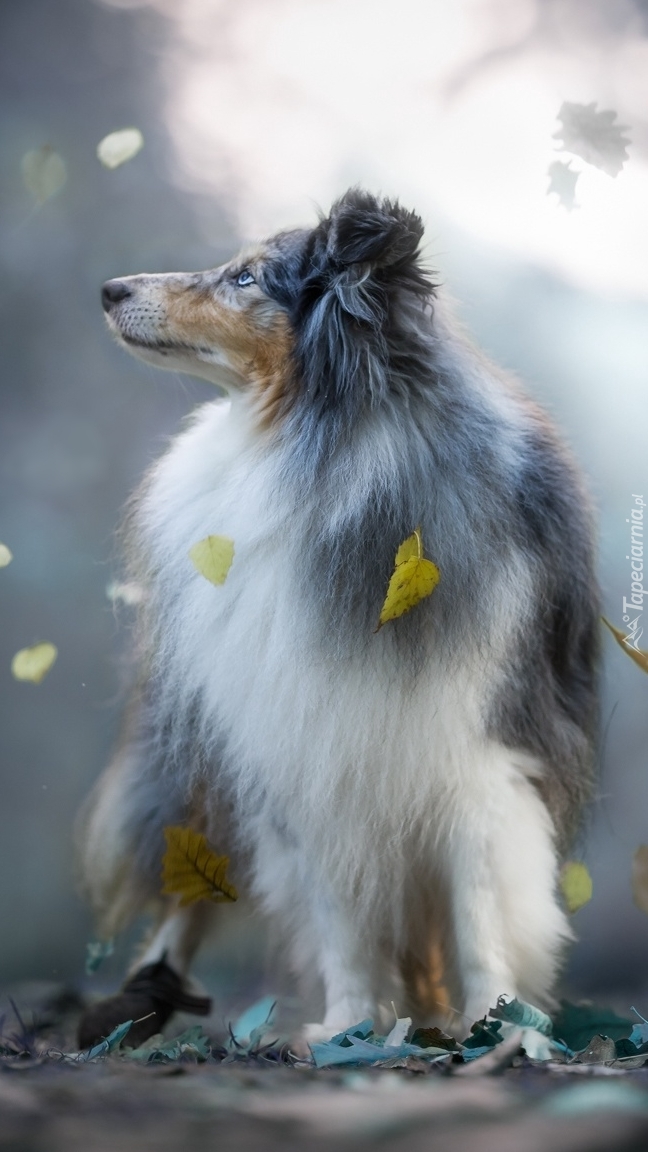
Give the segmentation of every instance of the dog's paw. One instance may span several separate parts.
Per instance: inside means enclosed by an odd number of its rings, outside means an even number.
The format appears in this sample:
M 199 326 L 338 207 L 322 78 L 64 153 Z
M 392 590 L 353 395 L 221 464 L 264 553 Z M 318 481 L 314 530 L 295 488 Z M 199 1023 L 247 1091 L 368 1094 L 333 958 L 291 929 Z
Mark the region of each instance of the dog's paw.
M 290 1047 L 293 1054 L 301 1059 L 309 1059 L 311 1055 L 310 1046 L 313 1044 L 327 1042 L 338 1030 L 322 1023 L 308 1023 L 303 1025 L 299 1031 L 292 1038 Z

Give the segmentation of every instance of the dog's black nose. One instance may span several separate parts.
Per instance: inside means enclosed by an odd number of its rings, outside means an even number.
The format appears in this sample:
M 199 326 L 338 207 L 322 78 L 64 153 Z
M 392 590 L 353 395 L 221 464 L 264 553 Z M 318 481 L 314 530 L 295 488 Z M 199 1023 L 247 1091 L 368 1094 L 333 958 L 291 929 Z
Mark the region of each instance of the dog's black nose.
M 116 304 L 132 295 L 132 288 L 123 280 L 117 279 L 113 279 L 106 282 L 103 286 L 101 292 L 102 304 L 105 311 L 109 311 Z

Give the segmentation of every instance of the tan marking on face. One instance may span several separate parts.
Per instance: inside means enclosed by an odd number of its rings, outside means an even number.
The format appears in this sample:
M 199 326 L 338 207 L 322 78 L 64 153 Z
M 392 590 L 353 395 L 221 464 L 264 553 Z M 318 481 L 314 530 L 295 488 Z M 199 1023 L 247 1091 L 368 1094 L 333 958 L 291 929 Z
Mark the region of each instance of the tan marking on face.
M 288 410 L 297 396 L 297 385 L 293 354 L 294 350 L 294 338 L 287 314 L 279 311 L 266 338 L 258 343 L 256 356 L 252 369 L 254 388 L 258 401 L 258 410 L 262 427 L 269 428 L 275 425 Z
M 284 310 L 261 294 L 259 289 L 250 289 L 247 297 L 242 294 L 246 291 L 226 284 L 216 290 L 199 287 L 167 286 L 165 290 L 166 331 L 168 339 L 199 348 L 220 348 L 225 352 L 233 368 L 248 382 L 257 399 L 261 427 L 272 427 L 285 411 L 296 392 L 292 353 L 294 343 L 289 319 Z

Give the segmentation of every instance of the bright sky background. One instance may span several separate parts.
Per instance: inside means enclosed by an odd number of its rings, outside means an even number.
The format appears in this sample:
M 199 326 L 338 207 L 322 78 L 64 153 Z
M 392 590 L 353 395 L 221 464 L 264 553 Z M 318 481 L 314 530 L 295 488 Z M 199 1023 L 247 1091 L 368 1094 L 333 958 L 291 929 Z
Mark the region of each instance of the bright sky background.
M 645 151 L 636 145 L 624 170 L 615 180 L 584 163 L 577 190 L 578 210 L 569 213 L 547 194 L 547 168 L 556 155 L 557 112 L 565 99 L 615 109 L 635 140 L 641 140 L 648 99 L 648 39 L 630 0 L 595 0 L 107 0 L 118 7 L 154 6 L 170 21 L 169 42 L 160 62 L 167 99 L 166 116 L 175 150 L 177 179 L 192 190 L 224 192 L 236 208 L 241 235 L 248 239 L 313 219 L 313 203 L 325 206 L 348 185 L 356 182 L 396 195 L 423 214 L 432 248 L 443 243 L 443 218 L 482 241 L 549 268 L 587 289 L 616 295 L 648 297 L 648 165 Z

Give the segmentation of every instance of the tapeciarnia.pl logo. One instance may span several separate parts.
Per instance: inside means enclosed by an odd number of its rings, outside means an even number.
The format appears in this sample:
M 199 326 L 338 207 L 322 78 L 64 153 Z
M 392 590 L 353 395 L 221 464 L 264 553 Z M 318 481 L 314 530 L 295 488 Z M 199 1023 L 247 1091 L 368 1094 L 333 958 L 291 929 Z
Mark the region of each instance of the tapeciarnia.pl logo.
M 645 503 L 642 495 L 633 495 L 634 505 L 626 521 L 630 526 L 630 554 L 625 557 L 631 563 L 631 590 L 630 597 L 623 596 L 623 621 L 627 629 L 627 634 L 624 642 L 638 650 L 643 628 L 639 625 L 643 609 L 643 598 L 648 592 L 643 585 L 644 566 L 643 561 L 644 548 L 643 541 L 643 527 Z

